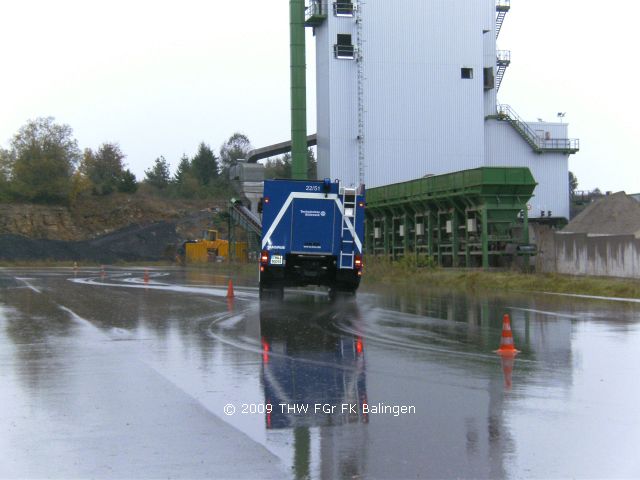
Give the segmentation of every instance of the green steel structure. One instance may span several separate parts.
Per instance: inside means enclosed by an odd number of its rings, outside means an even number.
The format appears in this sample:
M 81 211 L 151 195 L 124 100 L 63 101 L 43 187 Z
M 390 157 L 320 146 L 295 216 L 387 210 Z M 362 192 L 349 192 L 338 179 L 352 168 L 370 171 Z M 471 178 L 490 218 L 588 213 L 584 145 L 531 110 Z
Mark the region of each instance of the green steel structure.
M 501 255 L 524 254 L 526 264 L 534 250 L 529 244 L 527 202 L 532 196 L 536 183 L 529 168 L 483 167 L 447 174 L 428 177 L 367 190 L 366 227 L 365 249 L 368 254 L 387 256 L 393 260 L 412 253 L 418 259 L 430 259 L 443 266 L 486 268 L 499 265 Z M 514 230 L 521 230 L 517 239 Z
M 291 152 L 292 158 L 292 178 L 297 179 L 307 179 L 307 136 L 306 113 L 306 81 L 305 36 L 305 7 L 304 0 L 290 0 L 290 57 L 291 79 L 291 124 L 292 146 Z

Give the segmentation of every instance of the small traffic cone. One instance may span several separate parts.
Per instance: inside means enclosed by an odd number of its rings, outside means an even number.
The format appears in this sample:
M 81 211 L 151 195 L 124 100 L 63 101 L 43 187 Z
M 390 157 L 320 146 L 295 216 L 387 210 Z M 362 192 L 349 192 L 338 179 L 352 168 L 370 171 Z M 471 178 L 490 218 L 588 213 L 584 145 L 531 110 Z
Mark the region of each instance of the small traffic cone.
M 233 284 L 231 279 L 229 279 L 228 286 L 228 288 L 226 298 L 234 298 L 234 291 Z
M 508 314 L 504 314 L 503 319 L 503 325 L 500 345 L 499 349 L 494 352 L 501 355 L 516 355 L 519 351 L 515 349 L 512 331 L 511 329 L 510 318 Z
M 148 269 L 145 269 L 144 271 L 143 280 L 145 284 L 149 282 L 149 273 Z

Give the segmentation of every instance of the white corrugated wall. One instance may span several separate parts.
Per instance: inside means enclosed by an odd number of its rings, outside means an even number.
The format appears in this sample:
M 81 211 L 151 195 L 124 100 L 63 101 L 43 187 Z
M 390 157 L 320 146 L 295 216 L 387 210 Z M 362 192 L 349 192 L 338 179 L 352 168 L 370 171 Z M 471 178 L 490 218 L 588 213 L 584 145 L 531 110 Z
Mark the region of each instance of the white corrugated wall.
M 398 0 L 393 2 L 367 2 L 363 7 L 365 74 L 365 183 L 371 187 L 412 179 L 426 175 L 478 167 L 483 163 L 484 139 L 483 125 L 485 112 L 482 70 L 484 63 L 483 31 L 486 27 L 486 6 L 476 0 L 432 0 L 425 2 Z M 317 31 L 318 58 L 325 58 L 328 51 L 331 57 L 323 72 L 318 74 L 318 82 L 328 83 L 329 87 L 318 85 L 319 171 L 349 183 L 357 182 L 357 66 L 355 61 L 333 59 L 332 49 L 338 33 L 351 33 L 355 44 L 355 19 L 335 17 L 331 16 Z M 461 79 L 461 67 L 473 68 L 473 79 Z M 330 132 L 331 143 L 325 151 L 321 140 L 326 132 Z M 322 105 L 329 105 L 330 113 L 325 115 Z
M 541 212 L 545 212 L 544 216 L 548 216 L 548 212 L 551 211 L 552 216 L 569 218 L 568 156 L 560 153 L 536 153 L 507 121 L 487 120 L 485 127 L 485 148 L 486 166 L 519 166 L 528 167 L 538 184 L 534 192 L 534 197 L 528 202 L 531 206 L 529 213 L 530 218 L 542 217 Z

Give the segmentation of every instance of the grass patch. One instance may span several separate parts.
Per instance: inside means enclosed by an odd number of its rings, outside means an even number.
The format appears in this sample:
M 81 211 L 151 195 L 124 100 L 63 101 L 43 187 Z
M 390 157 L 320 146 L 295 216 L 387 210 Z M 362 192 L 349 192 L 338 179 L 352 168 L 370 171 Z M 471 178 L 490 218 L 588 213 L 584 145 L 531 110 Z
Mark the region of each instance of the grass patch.
M 640 298 L 640 280 L 603 277 L 575 276 L 556 274 L 521 273 L 509 271 L 489 271 L 439 268 L 431 265 L 423 266 L 416 265 L 415 261 L 403 259 L 395 262 L 369 257 L 366 261 L 363 279 L 364 285 L 388 284 L 399 285 L 418 285 L 426 287 L 442 287 L 477 292 L 497 291 L 542 292 L 565 293 L 624 298 Z

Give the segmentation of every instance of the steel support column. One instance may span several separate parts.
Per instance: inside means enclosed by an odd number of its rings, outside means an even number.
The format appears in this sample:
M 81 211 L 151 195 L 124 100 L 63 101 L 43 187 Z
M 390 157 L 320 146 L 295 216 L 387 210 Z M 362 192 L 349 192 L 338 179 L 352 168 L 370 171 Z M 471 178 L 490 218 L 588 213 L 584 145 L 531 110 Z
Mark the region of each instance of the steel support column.
M 454 207 L 451 211 L 452 238 L 452 267 L 459 267 L 458 257 L 459 249 L 459 234 L 458 215 Z
M 528 209 L 525 202 L 525 207 L 523 210 L 523 225 L 522 240 L 523 244 L 528 247 L 530 239 L 529 239 L 528 216 Z M 525 254 L 523 258 L 524 267 L 528 272 L 530 265 L 530 254 Z
M 482 265 L 483 269 L 488 269 L 489 265 L 488 233 L 489 235 L 488 216 L 487 207 L 486 204 L 481 206 L 482 229 L 481 233 L 482 251 Z

